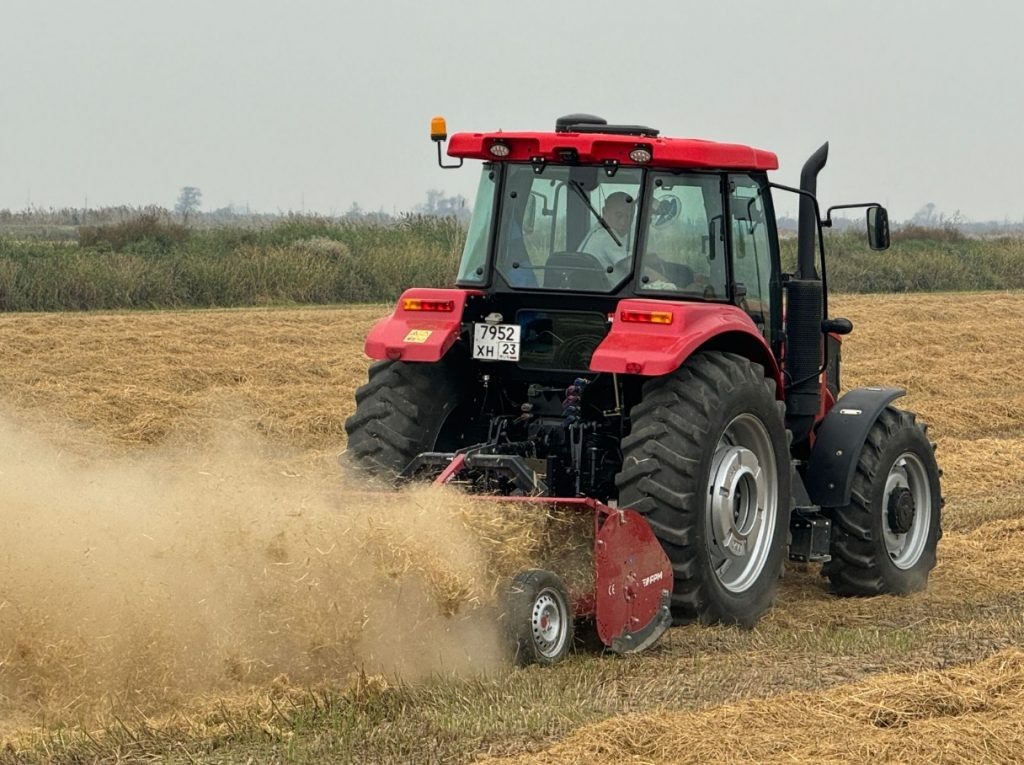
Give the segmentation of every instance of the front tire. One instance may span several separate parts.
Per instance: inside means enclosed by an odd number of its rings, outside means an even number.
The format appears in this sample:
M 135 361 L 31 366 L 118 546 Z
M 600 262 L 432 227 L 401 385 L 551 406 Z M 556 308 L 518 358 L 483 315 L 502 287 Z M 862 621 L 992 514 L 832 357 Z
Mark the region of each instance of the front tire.
M 935 567 L 937 542 L 941 537 L 941 501 L 939 473 L 931 443 L 912 413 L 887 407 L 873 425 L 858 459 L 849 506 L 827 510 L 833 524 L 831 559 L 823 568 L 833 591 L 839 595 L 866 596 L 885 594 L 907 594 L 925 589 L 930 571 Z
M 720 352 L 704 352 L 693 356 L 675 373 L 645 383 L 642 401 L 631 410 L 632 431 L 623 441 L 623 468 L 617 477 L 620 507 L 630 507 L 644 514 L 672 562 L 675 581 L 671 607 L 677 624 L 697 620 L 706 623 L 723 622 L 752 626 L 773 602 L 786 544 L 790 510 L 790 466 L 782 403 L 775 399 L 775 382 L 766 378 L 762 367 L 741 356 Z

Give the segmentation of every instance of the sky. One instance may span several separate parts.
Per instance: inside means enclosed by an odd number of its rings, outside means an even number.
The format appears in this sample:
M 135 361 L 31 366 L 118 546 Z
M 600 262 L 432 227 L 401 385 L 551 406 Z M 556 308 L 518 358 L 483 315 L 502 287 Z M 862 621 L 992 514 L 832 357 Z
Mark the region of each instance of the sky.
M 586 111 L 614 122 L 650 125 L 666 135 L 741 143 L 775 151 L 781 163 L 774 180 L 796 186 L 804 159 L 826 139 L 831 146 L 829 163 L 818 181 L 823 203 L 880 201 L 897 221 L 911 217 L 925 202 L 968 220 L 1024 220 L 1024 194 L 1015 184 L 1024 164 L 1024 2 L 907 0 L 640 3 L 599 0 L 444 0 L 437 2 L 266 0 L 0 0 L 0 208 L 174 204 L 181 186 L 199 186 L 205 210 L 233 204 L 259 211 L 345 212 L 355 202 L 365 210 L 404 211 L 424 201 L 427 188 L 472 198 L 478 175 L 469 162 L 461 171 L 440 170 L 428 135 L 430 117 L 444 114 L 450 131 L 550 130 L 559 115 Z M 779 213 L 794 212 L 797 204 L 778 199 Z

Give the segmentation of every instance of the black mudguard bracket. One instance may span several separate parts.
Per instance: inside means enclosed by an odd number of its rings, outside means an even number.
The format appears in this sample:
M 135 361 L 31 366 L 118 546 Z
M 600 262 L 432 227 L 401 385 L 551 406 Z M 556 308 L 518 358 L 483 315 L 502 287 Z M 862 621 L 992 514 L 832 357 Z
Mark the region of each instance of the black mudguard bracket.
M 853 476 L 869 431 L 885 408 L 894 400 L 906 394 L 906 390 L 894 388 L 868 387 L 853 390 L 842 396 L 827 414 L 817 431 L 816 438 L 806 469 L 805 484 L 812 502 L 821 507 L 843 507 L 850 503 Z

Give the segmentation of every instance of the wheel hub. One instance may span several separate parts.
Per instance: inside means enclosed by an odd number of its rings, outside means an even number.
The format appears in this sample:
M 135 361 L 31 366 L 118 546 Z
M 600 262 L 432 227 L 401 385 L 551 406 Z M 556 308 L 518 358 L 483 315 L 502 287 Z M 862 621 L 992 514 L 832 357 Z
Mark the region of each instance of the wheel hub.
M 900 455 L 892 465 L 887 476 L 881 505 L 883 514 L 882 532 L 887 551 L 893 564 L 898 568 L 906 570 L 916 565 L 927 547 L 931 524 L 931 511 L 933 499 L 926 468 L 920 457 L 909 451 Z
M 764 424 L 753 414 L 743 413 L 729 423 L 716 446 L 710 469 L 705 511 L 707 520 L 706 543 L 713 571 L 721 586 L 732 593 L 744 593 L 758 581 L 772 550 L 778 508 L 777 465 L 771 438 Z
M 565 639 L 563 620 L 559 602 L 550 591 L 545 590 L 538 596 L 533 605 L 531 617 L 531 627 L 535 643 L 541 654 L 545 656 L 554 656 L 559 652 Z
M 761 478 L 761 469 L 755 454 L 744 447 L 734 446 L 720 452 L 719 461 L 711 482 L 711 514 L 715 538 L 723 553 L 730 557 L 739 558 L 747 554 L 750 535 L 759 524 L 764 511 L 764 498 L 765 492 Z
M 909 488 L 899 486 L 890 495 L 888 503 L 888 521 L 890 529 L 897 534 L 907 533 L 912 527 L 916 509 L 913 495 Z

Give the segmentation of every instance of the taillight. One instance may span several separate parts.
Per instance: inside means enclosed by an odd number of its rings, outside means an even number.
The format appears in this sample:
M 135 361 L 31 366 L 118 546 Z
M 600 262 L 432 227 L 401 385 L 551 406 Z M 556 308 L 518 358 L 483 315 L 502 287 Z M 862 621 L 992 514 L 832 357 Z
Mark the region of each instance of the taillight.
M 402 300 L 402 310 L 409 311 L 438 312 L 450 312 L 454 311 L 455 303 L 453 300 L 434 300 L 414 298 L 406 298 Z
M 673 313 L 665 311 L 647 311 L 624 309 L 620 311 L 619 317 L 621 322 L 643 323 L 647 323 L 667 325 L 673 323 Z

